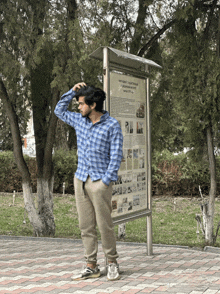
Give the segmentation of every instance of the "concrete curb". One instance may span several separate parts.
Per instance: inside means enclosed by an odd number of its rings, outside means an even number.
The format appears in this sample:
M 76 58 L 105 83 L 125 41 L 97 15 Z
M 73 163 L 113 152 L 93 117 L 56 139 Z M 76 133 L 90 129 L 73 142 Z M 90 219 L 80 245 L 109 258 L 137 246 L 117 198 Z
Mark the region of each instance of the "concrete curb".
M 76 243 L 82 243 L 82 240 L 80 239 L 57 238 L 43 237 L 34 237 L 18 236 L 14 236 L 0 235 L 0 239 L 7 240 L 19 240 L 30 241 L 28 240 L 34 241 L 57 242 Z M 175 248 L 192 250 L 199 251 L 203 251 L 218 254 L 220 254 L 220 249 L 219 247 L 205 246 L 202 250 L 202 248 L 193 247 L 177 245 L 157 244 L 153 244 L 154 247 L 168 247 Z M 127 242 L 117 241 L 118 246 L 119 245 L 138 246 L 143 246 L 147 247 L 147 243 L 143 243 Z M 101 244 L 101 241 L 99 241 L 99 244 Z
M 78 243 L 82 243 L 82 240 L 80 239 L 75 239 L 59 238 L 41 237 L 34 237 L 18 236 L 14 236 L 0 235 L 0 239 L 9 240 L 22 240 L 27 241 L 29 240 L 34 241 L 38 241 L 55 242 L 67 242 Z
M 81 239 L 77 239 L 59 238 L 41 237 L 32 237 L 20 236 L 16 236 L 0 235 L 0 239 L 11 240 L 26 240 L 37 241 L 56 242 L 67 242 L 78 243 L 82 243 L 82 241 Z M 147 246 L 147 244 L 145 243 L 129 242 L 117 241 L 117 244 L 123 245 L 134 246 Z M 186 249 L 190 249 L 191 248 L 187 246 L 175 245 L 157 244 L 153 244 L 153 246 L 158 247 L 173 247 Z M 101 245 L 101 241 L 97 241 L 100 243 Z
M 220 248 L 218 247 L 207 246 L 205 247 L 204 247 L 203 251 L 208 252 L 215 253 L 216 254 L 220 254 Z

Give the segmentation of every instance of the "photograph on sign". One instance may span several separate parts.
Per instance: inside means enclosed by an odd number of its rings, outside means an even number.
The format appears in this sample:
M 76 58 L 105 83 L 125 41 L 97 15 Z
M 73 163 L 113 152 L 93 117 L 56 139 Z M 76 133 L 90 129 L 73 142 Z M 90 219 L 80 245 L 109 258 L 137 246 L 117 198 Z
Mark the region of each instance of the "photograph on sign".
M 123 149 L 123 157 L 118 175 L 118 181 L 113 184 L 112 210 L 112 217 L 115 217 L 125 215 L 131 212 L 137 212 L 147 208 L 147 187 L 146 183 L 147 179 L 146 170 L 146 159 L 147 155 L 146 144 L 146 81 L 147 80 L 111 71 L 110 74 L 110 115 L 118 120 L 121 126 L 124 138 Z

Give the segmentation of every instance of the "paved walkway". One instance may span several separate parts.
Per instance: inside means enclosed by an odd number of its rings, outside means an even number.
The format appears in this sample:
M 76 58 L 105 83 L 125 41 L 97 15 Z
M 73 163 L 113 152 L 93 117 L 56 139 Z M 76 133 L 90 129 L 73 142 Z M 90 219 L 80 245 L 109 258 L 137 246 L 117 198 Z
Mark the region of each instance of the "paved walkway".
M 121 294 L 148 293 L 158 294 L 165 293 L 216 294 L 220 294 L 220 254 L 203 251 L 199 251 L 182 248 L 163 246 L 154 246 L 153 250 L 154 252 L 153 256 L 146 256 L 146 247 L 142 244 L 125 243 L 119 242 L 117 247 L 120 255 L 119 263 L 122 274 L 122 279 L 114 282 L 109 282 L 104 275 L 97 279 L 90 279 L 83 281 L 71 281 L 71 275 L 81 269 L 83 262 L 83 249 L 81 241 L 60 239 L 14 238 L 5 238 L 1 235 L 0 240 L 0 294 L 7 293 L 13 294 L 22 293 L 73 293 L 77 294 L 92 293 L 102 294 L 106 293 Z M 99 262 L 102 269 L 104 266 L 104 258 L 101 247 L 99 244 Z

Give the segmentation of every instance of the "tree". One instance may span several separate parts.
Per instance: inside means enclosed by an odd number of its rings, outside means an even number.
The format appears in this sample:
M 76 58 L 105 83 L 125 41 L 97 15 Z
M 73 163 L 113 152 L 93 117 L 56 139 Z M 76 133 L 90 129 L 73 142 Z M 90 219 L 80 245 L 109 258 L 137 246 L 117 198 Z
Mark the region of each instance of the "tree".
M 69 70 L 70 64 L 69 60 L 72 56 L 71 49 L 71 42 L 69 38 L 73 37 L 74 32 L 70 31 L 70 25 L 73 30 L 75 26 L 76 1 L 72 0 L 66 1 L 67 14 L 58 2 L 24 0 L 14 1 L 8 1 L 6 0 L 1 2 L 1 16 L 3 20 L 3 28 L 1 36 L 1 65 L 0 96 L 10 122 L 15 159 L 22 176 L 22 183 L 25 208 L 28 212 L 28 216 L 36 236 L 53 236 L 55 233 L 55 224 L 53 214 L 53 202 L 52 198 L 53 178 L 52 152 L 55 135 L 57 118 L 55 116 L 53 111 L 62 91 L 68 87 L 69 82 L 74 80 L 70 76 L 74 72 Z M 33 112 L 34 128 L 36 144 L 36 155 L 38 171 L 37 187 L 38 201 L 38 206 L 36 209 L 33 199 L 30 174 L 22 153 L 21 129 L 19 123 L 19 119 L 23 118 L 14 101 L 14 95 L 22 98 L 24 107 L 31 106 Z M 66 81 L 60 85 L 58 84 L 62 79 Z M 62 15 L 61 20 L 57 19 L 60 13 Z
M 199 1 L 194 1 L 194 4 L 188 3 L 178 9 L 176 13 L 178 21 L 175 26 L 174 33 L 170 39 L 173 45 L 173 50 L 175 62 L 172 78 L 172 89 L 173 95 L 177 97 L 176 103 L 187 131 L 185 134 L 186 138 L 185 143 L 187 142 L 189 147 L 194 147 L 197 154 L 202 160 L 205 149 L 209 163 L 210 179 L 209 202 L 202 207 L 204 218 L 205 240 L 212 245 L 214 241 L 213 227 L 214 211 L 214 203 L 216 195 L 216 167 L 214 151 L 214 139 L 216 131 L 218 128 L 220 99 L 218 88 L 218 82 L 220 63 L 219 57 L 217 57 L 217 33 L 215 29 L 219 18 L 217 0 L 208 5 Z
M 176 130 L 180 129 L 181 137 L 177 135 L 183 141 L 183 131 L 186 138 L 184 143 L 189 142 L 187 146 L 194 147 L 198 155 L 202 145 L 202 150 L 206 149 L 210 170 L 210 183 L 209 200 L 208 204 L 203 207 L 203 211 L 205 222 L 205 238 L 208 243 L 213 243 L 215 238 L 213 232 L 214 204 L 216 193 L 216 168 L 214 150 L 214 140 L 219 131 L 219 108 L 220 104 L 219 93 L 219 68 L 220 64 L 219 57 L 219 34 L 220 23 L 219 12 L 220 8 L 217 0 L 209 2 L 194 0 L 196 1 L 179 1 L 163 11 L 168 11 L 166 18 L 162 18 L 160 22 L 161 27 L 156 30 L 150 30 L 154 33 L 146 42 L 144 36 L 138 28 L 138 22 L 143 25 L 145 19 L 144 14 L 153 9 L 157 15 L 162 15 L 158 9 L 157 4 L 162 7 L 165 1 L 150 1 L 143 3 L 139 0 L 139 8 L 144 5 L 138 15 L 136 24 L 137 26 L 131 46 L 132 50 L 138 52 L 139 56 L 148 57 L 160 39 L 161 56 L 173 56 L 173 70 L 166 72 L 166 77 L 161 79 L 161 82 L 157 92 L 160 96 L 168 98 L 169 113 L 172 122 L 176 123 L 178 118 L 184 126 L 177 124 Z M 168 30 L 166 36 L 161 43 L 160 37 Z M 138 45 L 134 45 L 135 43 L 143 46 L 137 51 Z M 150 4 L 147 10 L 143 7 Z M 167 84 L 162 82 L 167 79 Z M 163 46 L 164 42 L 169 46 Z M 157 105 L 154 110 L 158 111 Z

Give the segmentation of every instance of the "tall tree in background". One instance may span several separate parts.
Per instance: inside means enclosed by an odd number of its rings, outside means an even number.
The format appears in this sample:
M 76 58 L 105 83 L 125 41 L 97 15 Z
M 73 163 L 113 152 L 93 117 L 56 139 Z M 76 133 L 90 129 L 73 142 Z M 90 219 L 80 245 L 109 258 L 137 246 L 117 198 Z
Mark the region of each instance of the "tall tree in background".
M 198 1 L 183 3 L 176 12 L 177 21 L 173 33 L 170 37 L 175 61 L 170 90 L 175 98 L 176 104 L 187 131 L 185 143 L 188 143 L 188 147 L 193 147 L 198 156 L 200 161 L 204 158 L 203 154 L 205 149 L 208 158 L 210 174 L 210 179 L 209 202 L 203 205 L 203 213 L 205 238 L 208 243 L 212 244 L 214 240 L 213 228 L 214 210 L 214 205 L 216 194 L 216 167 L 214 151 L 214 136 L 218 130 L 220 100 L 219 93 L 219 85 L 218 81 L 219 77 L 220 61 L 217 55 L 217 31 L 219 16 L 219 8 L 216 0 L 207 3 Z
M 56 125 L 57 119 L 54 114 L 53 111 L 60 96 L 60 91 L 66 90 L 70 82 L 73 83 L 73 72 L 70 68 L 69 60 L 72 56 L 70 47 L 74 32 L 69 29 L 70 24 L 74 30 L 74 15 L 76 12 L 76 2 L 72 0 L 65 1 L 66 9 L 57 2 L 50 3 L 49 1 L 27 1 L 23 0 L 15 1 L 8 1 L 6 0 L 1 2 L 1 16 L 3 20 L 1 39 L 1 65 L 0 96 L 10 122 L 15 159 L 22 176 L 22 183 L 24 200 L 29 219 L 33 227 L 35 236 L 53 236 L 55 233 L 55 224 L 53 214 L 53 201 L 52 197 L 53 181 L 52 151 L 55 135 Z M 36 144 L 36 154 L 38 173 L 37 178 L 38 208 L 35 207 L 34 199 L 32 194 L 31 179 L 30 174 L 22 153 L 21 129 L 19 123 L 21 111 L 15 104 L 14 97 L 18 95 L 22 99 L 24 107 L 31 107 L 33 111 L 34 128 Z M 64 82 L 59 84 L 62 79 Z M 61 19 L 57 19 L 59 15 Z

